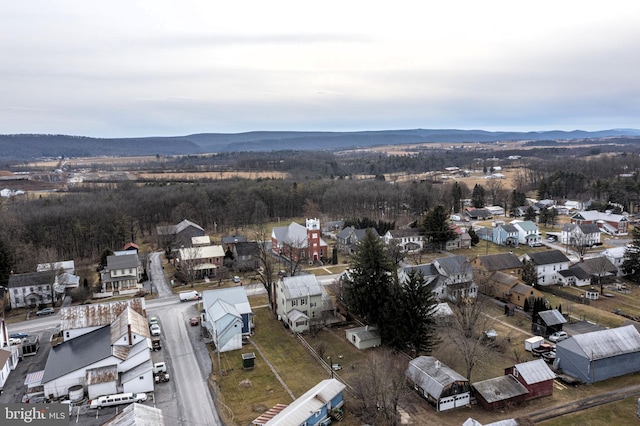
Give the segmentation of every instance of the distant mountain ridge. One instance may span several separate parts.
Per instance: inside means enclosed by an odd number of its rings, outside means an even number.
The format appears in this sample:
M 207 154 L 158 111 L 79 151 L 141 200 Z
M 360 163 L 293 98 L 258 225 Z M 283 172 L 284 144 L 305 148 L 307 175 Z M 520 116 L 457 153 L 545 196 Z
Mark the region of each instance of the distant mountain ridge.
M 360 148 L 384 145 L 430 143 L 485 143 L 503 141 L 538 140 L 565 140 L 616 137 L 640 137 L 640 129 L 615 129 L 596 131 L 587 131 L 497 132 L 478 130 L 436 129 L 408 129 L 406 130 L 392 130 L 345 132 L 299 131 L 257 131 L 241 133 L 206 133 L 168 137 L 102 138 L 62 135 L 32 134 L 0 135 L 0 158 L 29 159 L 48 157 L 87 157 L 100 156 L 183 155 L 222 152 L 297 150 L 334 150 Z

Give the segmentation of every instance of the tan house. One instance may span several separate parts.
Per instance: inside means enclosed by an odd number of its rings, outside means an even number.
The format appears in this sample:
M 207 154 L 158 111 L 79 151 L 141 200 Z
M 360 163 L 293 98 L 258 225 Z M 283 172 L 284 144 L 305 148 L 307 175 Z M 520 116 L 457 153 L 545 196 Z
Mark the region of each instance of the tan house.
M 535 298 L 544 297 L 543 293 L 530 286 L 525 284 L 517 277 L 500 271 L 496 271 L 489 276 L 484 284 L 479 286 L 482 292 L 488 296 L 493 297 L 502 301 L 513 304 L 524 309 L 525 302 L 528 298 L 530 306 Z
M 471 262 L 472 265 L 477 276 L 486 278 L 495 272 L 499 271 L 512 276 L 520 278 L 522 274 L 523 265 L 516 255 L 511 252 L 503 253 L 480 256 L 476 256 Z

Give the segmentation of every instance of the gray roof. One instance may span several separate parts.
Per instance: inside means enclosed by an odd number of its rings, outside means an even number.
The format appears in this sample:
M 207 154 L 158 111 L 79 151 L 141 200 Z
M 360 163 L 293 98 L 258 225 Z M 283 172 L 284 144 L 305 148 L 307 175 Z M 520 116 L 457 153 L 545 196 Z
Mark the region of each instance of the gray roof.
M 121 255 L 113 255 L 107 257 L 107 269 L 112 270 L 128 268 L 136 268 L 140 265 L 138 256 L 136 252 L 131 252 L 131 254 Z
M 204 229 L 200 226 L 197 224 L 186 219 L 175 225 L 174 231 L 175 229 L 175 233 L 179 233 L 188 228 L 189 227 L 194 227 L 200 230 L 204 233 Z
M 121 380 L 122 384 L 131 380 L 139 377 L 153 369 L 153 362 L 150 357 L 140 364 L 122 374 Z
M 235 244 L 235 250 L 238 256 L 257 256 L 259 253 L 259 247 L 257 242 L 248 242 L 239 242 Z
M 278 243 L 282 243 L 295 246 L 299 248 L 308 247 L 308 236 L 306 227 L 297 223 L 293 222 L 291 224 L 285 227 L 275 227 L 272 231 Z
M 381 338 L 380 333 L 376 327 L 366 326 L 362 327 L 358 327 L 345 330 L 345 332 L 349 332 L 359 337 L 362 341 L 378 339 Z
M 480 256 L 478 258 L 483 267 L 490 271 L 496 271 L 508 269 L 522 268 L 523 266 L 522 262 L 518 258 L 515 254 L 510 252 L 508 253 L 504 253 Z
M 388 231 L 393 238 L 400 238 L 412 236 L 420 236 L 422 235 L 420 229 L 416 228 L 403 228 L 405 229 L 400 229 L 392 230 Z
M 531 252 L 526 255 L 537 265 L 545 265 L 552 264 L 556 263 L 569 262 L 569 260 L 563 252 L 559 250 L 546 250 L 548 251 Z
M 45 271 L 43 272 L 37 272 L 21 274 L 14 274 L 9 276 L 8 288 L 14 288 L 34 286 L 43 285 L 52 285 L 54 281 L 55 275 L 55 271 Z
M 537 359 L 537 360 L 516 364 L 514 367 L 525 381 L 529 385 L 541 382 L 555 379 L 556 377 L 555 373 L 551 370 L 543 359 Z
M 284 294 L 287 300 L 308 296 L 319 295 L 323 295 L 323 290 L 322 286 L 318 281 L 315 275 L 307 274 L 306 275 L 302 275 L 290 277 L 283 277 L 282 281 Z
M 555 344 L 576 352 L 581 352 L 588 359 L 594 361 L 596 360 L 634 352 L 640 352 L 640 334 L 633 325 L 627 325 L 622 327 L 582 334 L 578 334 Z
M 583 269 L 589 274 L 594 275 L 614 274 L 618 273 L 618 268 L 605 256 L 598 256 L 596 257 L 586 258 L 580 263 Z
M 500 225 L 503 230 L 508 233 L 518 233 L 518 229 L 513 225 L 509 224 L 503 224 L 505 225 Z
M 591 223 L 589 224 L 581 224 L 580 227 L 581 231 L 585 234 L 590 234 L 601 233 L 600 229 L 597 224 Z
M 489 276 L 489 280 L 496 283 L 508 285 L 513 286 L 519 281 L 518 277 L 499 271 L 496 271 Z
M 420 385 L 427 393 L 435 398 L 439 398 L 444 388 L 452 383 L 460 381 L 465 382 L 469 382 L 466 378 L 442 363 L 434 357 L 430 356 L 421 356 L 410 361 L 406 373 L 407 377 Z
M 250 304 L 248 300 L 246 289 L 244 286 L 237 286 L 211 290 L 205 290 L 202 294 L 203 305 L 207 311 L 219 300 L 235 308 L 239 314 L 251 314 L 252 312 Z
M 91 365 L 112 356 L 112 348 L 110 342 L 110 327 L 106 326 L 75 338 L 51 347 L 45 367 L 45 372 L 42 379 L 42 383 L 46 383 L 63 376 L 72 372 Z
M 559 274 L 564 277 L 569 277 L 573 276 L 581 280 L 585 280 L 590 278 L 592 275 L 585 271 L 581 264 L 571 265 L 568 270 L 563 270 L 559 271 Z
M 547 326 L 551 326 L 563 324 L 567 322 L 566 318 L 563 315 L 558 309 L 553 309 L 549 310 L 543 311 L 537 313 Z
M 439 258 L 434 260 L 434 265 L 436 262 L 441 269 L 442 269 L 445 276 L 452 276 L 471 272 L 471 267 L 466 256 L 457 255 L 455 256 L 451 256 Z
M 476 392 L 480 394 L 488 403 L 493 403 L 524 395 L 529 393 L 526 387 L 519 382 L 516 378 L 509 374 L 474 383 L 472 385 Z

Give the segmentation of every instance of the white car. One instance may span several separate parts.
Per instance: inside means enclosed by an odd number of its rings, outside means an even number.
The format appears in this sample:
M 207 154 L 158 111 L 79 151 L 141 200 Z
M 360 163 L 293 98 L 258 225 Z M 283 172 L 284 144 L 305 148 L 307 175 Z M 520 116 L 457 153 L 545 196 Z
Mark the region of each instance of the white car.
M 559 342 L 568 338 L 569 337 L 567 333 L 563 331 L 559 331 L 555 332 L 549 336 L 548 340 L 552 342 Z
M 160 326 L 157 324 L 152 324 L 150 327 L 150 332 L 152 336 L 160 336 L 161 332 Z

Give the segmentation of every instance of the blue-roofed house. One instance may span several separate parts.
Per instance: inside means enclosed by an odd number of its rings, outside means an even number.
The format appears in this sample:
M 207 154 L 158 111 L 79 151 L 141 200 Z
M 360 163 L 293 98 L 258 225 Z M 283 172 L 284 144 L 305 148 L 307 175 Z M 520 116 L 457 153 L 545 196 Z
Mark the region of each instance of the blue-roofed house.
M 207 290 L 203 292 L 202 297 L 204 316 L 202 323 L 207 330 L 218 350 L 222 352 L 241 349 L 243 337 L 251 334 L 254 328 L 254 314 L 249 303 L 245 287 L 241 286 L 232 287 L 213 290 Z

